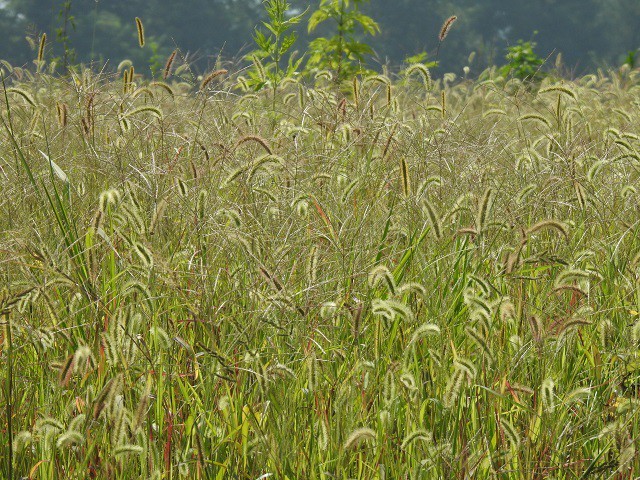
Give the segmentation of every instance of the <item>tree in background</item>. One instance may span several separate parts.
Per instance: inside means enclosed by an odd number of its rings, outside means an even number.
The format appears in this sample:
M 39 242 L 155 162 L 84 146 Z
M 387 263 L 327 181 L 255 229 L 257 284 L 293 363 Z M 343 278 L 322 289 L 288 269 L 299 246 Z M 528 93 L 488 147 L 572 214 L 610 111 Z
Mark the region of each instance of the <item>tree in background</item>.
M 166 0 L 129 0 L 125 1 L 87 0 L 70 0 L 70 12 L 74 18 L 75 28 L 66 30 L 67 46 L 75 51 L 77 61 L 85 63 L 94 61 L 101 67 L 109 61 L 111 70 L 122 60 L 127 58 L 139 65 L 142 73 L 142 65 L 151 65 L 152 48 L 137 49 L 136 32 L 134 20 L 136 16 L 143 19 L 147 33 L 147 44 L 151 47 L 156 44 L 156 54 L 165 57 L 177 46 L 193 61 L 199 61 L 204 65 L 221 52 L 228 58 L 234 58 L 251 43 L 251 34 L 256 24 L 264 15 L 259 1 L 242 2 L 231 0 L 182 0 L 179 8 L 168 11 Z M 0 26 L 4 23 L 3 34 L 4 40 L 0 46 L 0 57 L 18 65 L 28 64 L 35 56 L 25 39 L 26 34 L 36 38 L 43 32 L 48 32 L 50 40 L 47 49 L 47 59 L 64 56 L 63 41 L 55 42 L 56 32 L 63 27 L 64 20 L 59 14 L 67 0 L 8 0 L 0 10 Z
M 443 21 L 451 15 L 458 15 L 455 33 L 448 38 L 439 55 L 440 72 L 450 71 L 461 73 L 470 52 L 476 51 L 476 62 L 471 71 L 477 73 L 487 65 L 503 62 L 507 47 L 517 45 L 518 39 L 531 40 L 533 30 L 540 32 L 536 37 L 539 55 L 544 58 L 562 51 L 566 66 L 577 73 L 605 64 L 620 65 L 627 53 L 640 47 L 640 30 L 636 27 L 640 14 L 640 2 L 636 0 L 531 0 L 527 2 L 515 2 L 511 0 L 404 0 L 372 0 L 368 3 L 359 0 L 363 14 L 379 21 L 380 34 L 369 38 L 363 30 L 353 35 L 353 42 L 371 47 L 376 59 L 370 63 L 400 65 L 405 57 L 425 52 L 432 58 L 438 43 L 437 36 Z M 123 59 L 130 58 L 138 67 L 138 71 L 148 75 L 149 69 L 177 47 L 197 71 L 204 71 L 221 55 L 228 59 L 241 59 L 250 48 L 254 27 L 267 17 L 259 0 L 182 0 L 177 7 L 168 12 L 166 0 L 2 0 L 0 4 L 0 26 L 4 35 L 0 47 L 0 57 L 18 65 L 30 65 L 35 56 L 24 36 L 36 39 L 44 32 L 49 33 L 45 59 L 60 58 L 64 64 L 64 56 L 74 50 L 77 62 L 91 62 L 112 69 Z M 147 32 L 148 48 L 136 49 L 136 34 L 133 19 L 137 16 L 143 19 Z M 305 52 L 312 38 L 301 28 L 296 48 Z M 292 6 L 300 13 L 309 6 L 309 1 L 291 0 Z M 318 26 L 318 32 L 329 39 L 332 32 L 326 24 Z M 311 52 L 318 52 L 331 45 L 313 45 Z M 330 7 L 336 0 L 326 0 L 324 4 Z
M 321 25 L 332 24 L 333 35 L 327 37 L 321 36 L 310 41 L 308 51 L 309 56 L 307 64 L 307 69 L 326 69 L 332 71 L 337 83 L 350 79 L 356 74 L 361 72 L 366 62 L 365 56 L 372 53 L 372 49 L 367 40 L 358 37 L 374 36 L 380 32 L 380 28 L 377 22 L 371 17 L 363 13 L 360 7 L 369 0 L 321 0 L 318 9 L 311 14 L 308 25 L 308 34 L 312 33 Z
M 539 32 L 536 38 L 539 54 L 544 58 L 562 52 L 565 63 L 570 69 L 579 72 L 604 64 L 620 65 L 628 51 L 640 47 L 640 31 L 637 27 L 637 20 L 640 16 L 640 2 L 636 0 L 533 0 L 526 2 L 515 2 L 511 0 L 458 0 L 454 1 L 442 0 L 419 1 L 415 0 L 372 0 L 367 10 L 380 19 L 382 33 L 372 43 L 380 62 L 398 63 L 403 57 L 423 51 L 431 53 L 436 50 L 439 27 L 444 19 L 454 14 L 459 16 L 455 34 L 447 39 L 447 44 L 440 53 L 440 71 L 453 71 L 459 73 L 466 64 L 466 58 L 472 51 L 476 52 L 477 71 L 489 65 L 502 63 L 508 47 L 517 45 L 518 40 L 531 41 L 534 30 Z
M 610 58 L 609 61 L 617 64 L 623 62 L 629 51 L 633 51 L 640 48 L 640 28 L 637 27 L 640 20 L 640 1 L 636 0 L 603 0 L 599 2 L 600 7 L 597 13 L 596 23 L 598 31 L 597 40 L 603 44 L 603 49 L 619 58 Z M 596 62 L 601 63 L 602 59 L 597 58 L 601 55 L 595 54 Z
M 443 45 L 438 59 L 442 71 L 462 70 L 470 51 L 476 51 L 481 57 L 487 49 L 486 41 L 474 28 L 475 17 L 486 7 L 470 0 L 464 0 L 454 3 L 443 0 L 433 0 L 426 2 L 411 0 L 399 0 L 392 2 L 381 0 L 372 0 L 366 11 L 380 19 L 381 33 L 372 43 L 380 63 L 388 63 L 398 65 L 407 57 L 427 53 L 426 58 L 432 59 L 438 46 L 438 35 L 444 20 L 453 15 L 458 15 L 455 34 L 448 37 L 445 45 Z
M 298 71 L 303 58 L 296 58 L 295 54 L 290 52 L 298 36 L 293 27 L 301 21 L 304 14 L 287 15 L 291 5 L 285 0 L 264 0 L 264 8 L 270 20 L 263 22 L 263 28 L 256 28 L 253 38 L 257 47 L 247 57 L 253 64 L 253 68 L 248 71 L 250 85 L 258 91 L 267 85 L 272 88 L 275 102 L 276 91 L 280 83 L 286 78 L 292 78 Z

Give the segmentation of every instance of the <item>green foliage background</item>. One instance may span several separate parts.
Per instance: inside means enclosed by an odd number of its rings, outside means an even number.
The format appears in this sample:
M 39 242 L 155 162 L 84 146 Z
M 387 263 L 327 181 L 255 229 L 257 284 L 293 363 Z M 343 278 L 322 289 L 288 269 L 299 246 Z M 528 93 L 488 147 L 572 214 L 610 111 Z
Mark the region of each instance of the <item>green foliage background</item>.
M 546 57 L 562 51 L 566 66 L 581 73 L 603 64 L 619 65 L 627 53 L 640 47 L 640 31 L 635 27 L 640 14 L 640 2 L 632 0 L 540 0 L 517 2 L 503 0 L 471 1 L 373 0 L 362 7 L 365 14 L 370 15 L 380 24 L 381 33 L 370 41 L 380 63 L 400 64 L 403 58 L 424 51 L 433 53 L 437 44 L 437 33 L 444 19 L 453 14 L 460 16 L 455 31 L 439 54 L 443 71 L 461 71 L 470 52 L 478 52 L 474 71 L 479 72 L 486 65 L 501 62 L 507 46 L 515 44 L 518 39 L 530 40 L 535 30 L 540 55 Z M 134 17 L 139 15 L 145 23 L 149 42 L 160 55 L 168 55 L 176 46 L 189 55 L 191 60 L 199 60 L 203 71 L 221 51 L 226 58 L 240 58 L 249 50 L 254 27 L 266 17 L 260 1 L 184 0 L 177 4 L 160 0 L 132 0 L 125 2 L 109 2 L 102 0 L 72 0 L 70 13 L 74 18 L 75 29 L 68 27 L 70 46 L 77 52 L 77 61 L 103 63 L 110 59 L 112 68 L 123 58 L 131 58 L 138 66 L 141 59 L 151 63 L 152 49 L 136 49 Z M 4 37 L 0 49 L 0 57 L 18 65 L 30 62 L 35 56 L 24 37 L 29 34 L 35 37 L 45 31 L 52 40 L 64 20 L 59 16 L 65 0 L 7 0 L 0 9 L 0 26 Z M 309 37 L 304 27 L 299 29 L 301 52 L 310 40 L 328 34 L 320 28 Z M 300 12 L 310 6 L 310 13 L 318 6 L 317 2 L 292 1 L 292 8 Z M 50 56 L 62 56 L 61 46 L 51 44 Z

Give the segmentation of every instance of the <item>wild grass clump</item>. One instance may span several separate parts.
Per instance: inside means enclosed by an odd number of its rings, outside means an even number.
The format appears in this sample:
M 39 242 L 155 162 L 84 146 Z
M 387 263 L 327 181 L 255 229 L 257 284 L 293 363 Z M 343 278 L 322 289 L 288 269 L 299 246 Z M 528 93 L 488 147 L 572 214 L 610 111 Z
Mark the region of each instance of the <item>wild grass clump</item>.
M 73 70 L 68 80 L 42 74 L 5 80 L 0 141 L 0 361 L 3 399 L 0 426 L 1 470 L 14 478 L 361 478 L 553 478 L 630 477 L 637 471 L 640 312 L 639 77 L 601 74 L 561 83 L 546 77 L 537 88 L 487 70 L 476 83 L 434 78 L 416 67 L 399 81 L 387 76 L 354 79 L 348 94 L 319 77 L 317 86 L 288 81 L 266 91 L 247 93 L 233 68 L 219 68 L 189 84 L 174 79 L 175 51 L 166 63 L 163 82 L 146 82 L 127 63 L 124 80 Z

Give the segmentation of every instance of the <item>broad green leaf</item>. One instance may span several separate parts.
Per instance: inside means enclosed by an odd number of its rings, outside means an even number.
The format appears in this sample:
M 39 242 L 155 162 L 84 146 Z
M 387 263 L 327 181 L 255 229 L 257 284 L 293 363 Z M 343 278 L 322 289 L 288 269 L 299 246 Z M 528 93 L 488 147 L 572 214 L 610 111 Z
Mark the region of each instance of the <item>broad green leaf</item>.
M 310 33 L 314 31 L 319 24 L 327 20 L 329 16 L 326 11 L 321 9 L 315 11 L 311 16 L 308 23 L 308 32 Z

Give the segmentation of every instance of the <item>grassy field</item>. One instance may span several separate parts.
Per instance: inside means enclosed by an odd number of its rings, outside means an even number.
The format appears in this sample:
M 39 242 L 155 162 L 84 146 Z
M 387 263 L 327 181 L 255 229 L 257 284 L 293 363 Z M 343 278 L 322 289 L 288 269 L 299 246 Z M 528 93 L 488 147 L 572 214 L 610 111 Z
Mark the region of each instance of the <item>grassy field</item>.
M 361 77 L 342 93 L 321 75 L 313 89 L 288 80 L 276 91 L 246 93 L 234 72 L 201 81 L 158 83 L 101 76 L 85 71 L 65 80 L 37 73 L 32 79 L 5 70 L 0 148 L 0 374 L 2 394 L 0 419 L 1 477 L 44 479 L 230 479 L 633 478 L 640 474 L 639 442 L 640 372 L 640 75 L 636 72 L 602 72 L 570 82 L 548 78 L 536 87 L 486 71 L 477 82 L 441 79 L 430 84 L 416 72 L 409 78 Z

